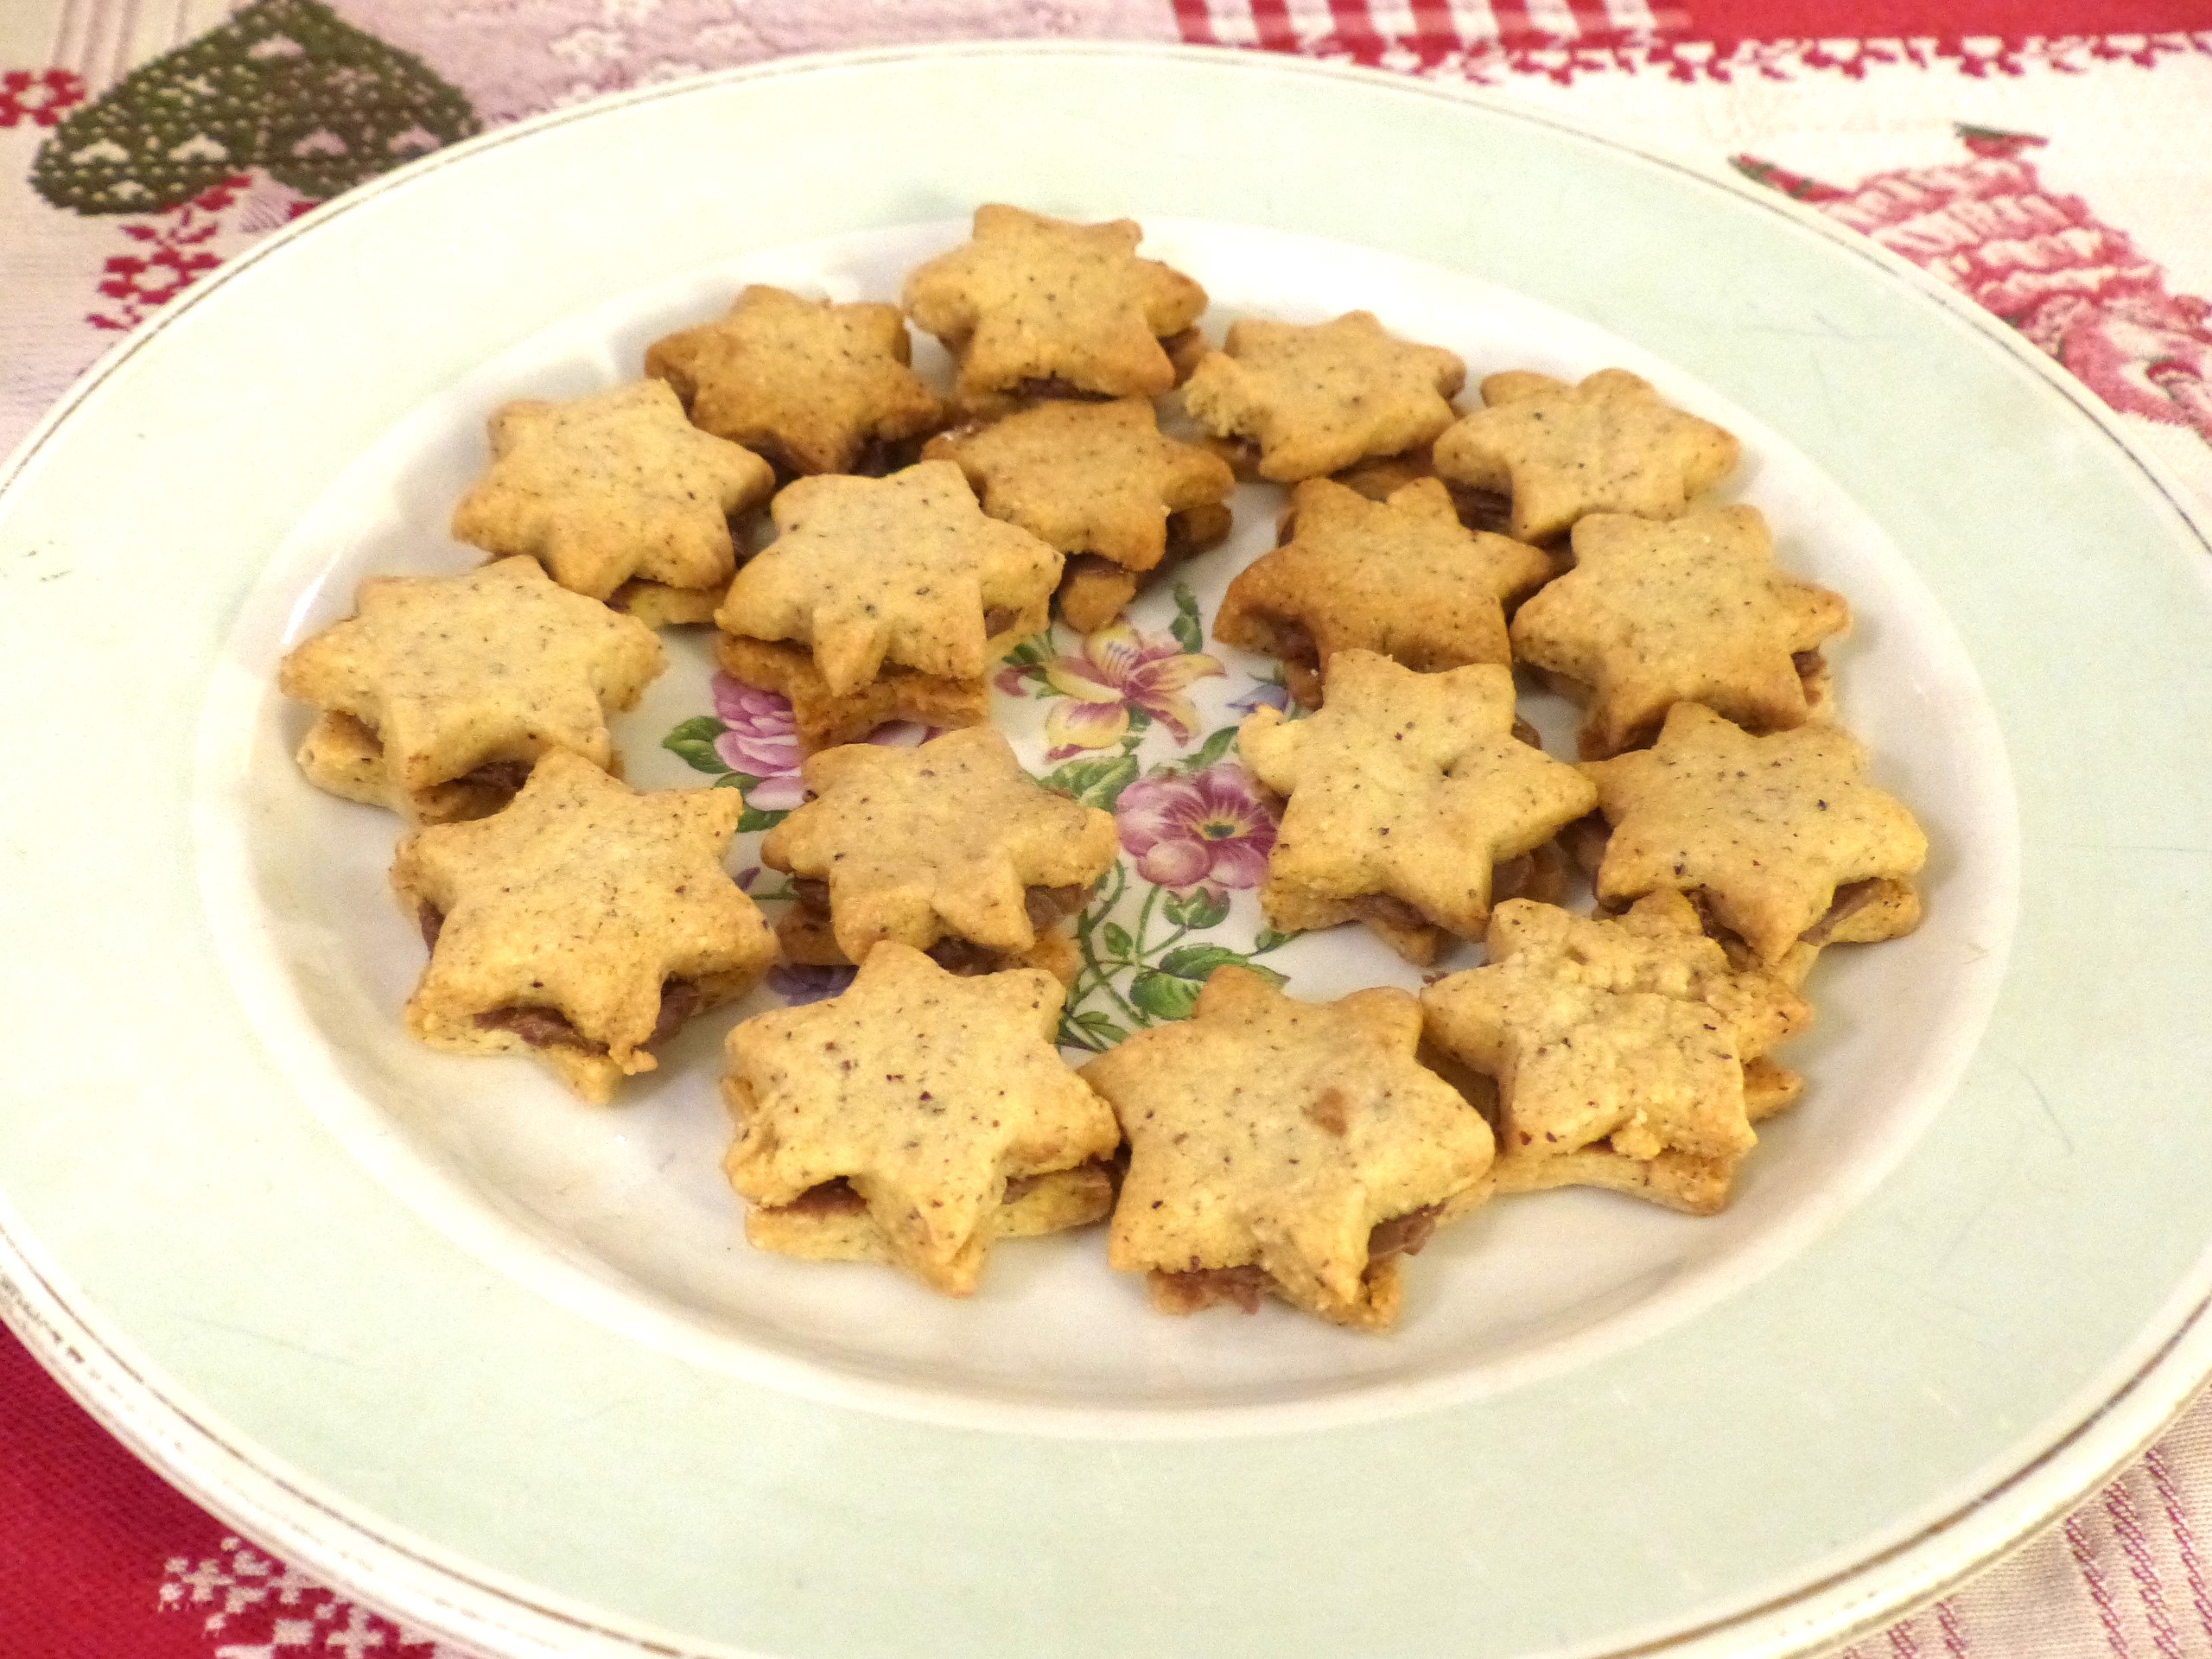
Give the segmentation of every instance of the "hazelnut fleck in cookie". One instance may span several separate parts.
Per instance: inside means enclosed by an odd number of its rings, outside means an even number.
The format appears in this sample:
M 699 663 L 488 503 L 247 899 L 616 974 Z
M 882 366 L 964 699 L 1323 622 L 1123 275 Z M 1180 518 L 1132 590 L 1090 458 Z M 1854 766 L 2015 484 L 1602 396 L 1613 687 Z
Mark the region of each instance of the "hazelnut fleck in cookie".
M 1020 525 L 1069 556 L 1061 594 L 1064 615 L 1081 632 L 1094 632 L 1113 620 L 1136 590 L 1138 576 L 1158 567 L 1169 551 L 1195 551 L 1220 542 L 1231 524 L 1227 499 L 1236 485 L 1228 464 L 1203 448 L 1161 436 L 1149 401 L 1134 398 L 1103 403 L 1046 402 L 985 427 L 939 435 L 925 448 L 925 458 L 958 463 L 988 514 Z
M 453 578 L 372 577 L 358 589 L 356 614 L 309 639 L 283 660 L 278 683 L 284 693 L 322 710 L 297 756 L 311 783 L 351 799 L 387 807 L 413 822 L 443 822 L 484 816 L 510 801 L 533 765 L 547 752 L 569 751 L 603 768 L 615 763 L 607 712 L 630 708 L 666 664 L 662 645 L 646 626 L 556 584 L 534 559 L 513 556 Z
M 1757 737 L 1698 703 L 1675 704 L 1653 748 L 1584 765 L 1611 830 L 1594 883 L 1600 903 L 1620 906 L 1649 893 L 1669 889 L 1693 895 L 1713 920 L 1741 938 L 1762 963 L 1778 963 L 1829 914 L 1841 890 L 1862 881 L 1907 881 L 1926 861 L 1928 839 L 1909 810 L 1863 778 L 1868 754 L 1860 741 L 1836 725 L 1819 724 Z M 1919 919 L 1918 904 L 1885 902 L 1875 914 L 1908 927 Z
M 715 620 L 727 633 L 764 641 L 791 641 L 806 645 L 830 694 L 842 697 L 862 690 L 893 664 L 944 680 L 977 681 L 988 666 L 987 644 L 992 638 L 1041 631 L 1063 562 L 1059 552 L 1026 531 L 982 512 L 957 465 L 928 461 L 881 480 L 831 475 L 800 480 L 777 494 L 772 509 L 779 536 L 738 571 Z
M 978 728 L 944 734 L 913 749 L 853 744 L 812 755 L 804 762 L 802 778 L 812 798 L 769 832 L 760 848 L 764 864 L 794 875 L 800 899 L 778 929 L 788 957 L 802 963 L 861 962 L 885 939 L 906 943 L 956 972 L 987 972 L 1014 965 L 1039 965 L 1071 978 L 1075 963 L 1058 925 L 1083 906 L 1119 850 L 1112 814 L 1084 806 L 1044 788 L 1022 771 L 1007 739 L 992 728 Z
M 1287 542 L 1243 570 L 1232 582 L 1214 621 L 1214 635 L 1226 644 L 1282 658 L 1291 692 L 1304 704 L 1319 706 L 1329 663 L 1347 647 L 1373 651 L 1421 671 L 1512 660 L 1504 608 L 1544 582 L 1552 572 L 1548 556 L 1522 543 L 1464 528 L 1445 486 L 1433 478 L 1407 483 L 1380 503 L 1324 478 L 1300 483 L 1294 494 Z
M 1260 898 L 1271 924 L 1287 931 L 1361 918 L 1417 966 L 1433 962 L 1452 937 L 1480 938 L 1489 919 L 1494 867 L 1536 849 L 1597 803 L 1592 782 L 1514 734 L 1515 693 L 1510 669 L 1483 664 L 1422 675 L 1369 651 L 1344 650 L 1332 663 L 1325 707 L 1296 722 L 1263 708 L 1243 724 L 1238 747 L 1267 787 L 1288 798 Z
M 1319 325 L 1304 326 L 1246 318 L 1230 325 L 1224 351 L 1210 353 L 1198 363 L 1184 390 L 1185 404 L 1199 424 L 1220 437 L 1249 439 L 1259 445 L 1258 474 L 1268 480 L 1292 482 L 1344 469 L 1368 457 L 1395 454 L 1428 443 L 1452 423 L 1455 412 L 1449 401 L 1465 385 L 1465 363 L 1449 351 L 1395 339 L 1370 312 L 1355 311 Z
M 1252 1311 L 1263 1294 L 1348 1327 L 1381 1331 L 1396 1322 L 1402 1298 L 1402 1258 L 1421 1249 L 1433 1226 L 1471 1206 L 1492 1157 L 1492 1135 L 1480 1115 L 1454 1089 L 1414 1058 L 1422 1025 L 1417 1001 L 1405 991 L 1377 987 L 1319 1006 L 1290 1000 L 1258 973 L 1225 965 L 1207 979 L 1190 1019 L 1144 1031 L 1084 1068 L 1082 1075 L 1112 1106 L 1130 1143 L 1129 1163 L 1111 1224 L 1109 1260 L 1116 1270 L 1147 1273 L 1153 1305 L 1179 1314 L 1229 1300 Z
M 1605 1185 L 1696 1214 L 1711 1214 L 1726 1203 L 1738 1163 L 1756 1143 L 1745 1065 L 1810 1023 L 1811 1009 L 1781 981 L 1754 968 L 1738 972 L 1680 899 L 1669 894 L 1618 920 L 1579 917 L 1552 906 L 1508 900 L 1493 913 L 1488 934 L 1490 965 L 1440 979 L 1421 993 L 1428 1037 L 1453 1058 L 1497 1080 L 1499 1152 L 1491 1182 L 1497 1192 L 1528 1192 L 1568 1185 Z M 1768 1067 L 1758 1094 L 1761 1116 L 1796 1098 L 1795 1076 Z
M 1726 429 L 1669 406 L 1649 384 L 1626 371 L 1607 368 L 1573 385 L 1534 372 L 1511 372 L 1486 377 L 1480 388 L 1485 408 L 1464 416 L 1436 440 L 1433 458 L 1438 474 L 1454 483 L 1510 495 L 1510 534 L 1539 543 L 1564 532 L 1587 512 L 1616 512 L 1661 518 L 1675 517 L 1732 471 L 1739 454 L 1739 443 Z
M 942 340 L 958 362 L 957 394 L 963 404 L 995 410 L 1006 398 L 1033 396 L 1149 397 L 1168 391 L 1179 377 L 1167 346 L 1198 322 L 1207 299 L 1200 285 L 1163 264 L 1137 257 L 1142 228 L 1132 219 L 1078 225 L 1003 205 L 987 205 L 976 211 L 972 240 L 917 268 L 907 278 L 903 302 L 915 324 Z
M 1110 1109 L 1060 1059 L 1054 1043 L 1064 997 L 1058 981 L 1034 969 L 961 978 L 895 940 L 872 949 L 847 991 L 824 1001 L 758 1014 L 729 1033 L 723 1094 L 740 1130 L 724 1165 L 732 1185 L 750 1202 L 747 1236 L 756 1246 L 814 1259 L 891 1260 L 944 1294 L 972 1294 L 995 1239 L 1083 1224 L 1103 1215 L 1111 1184 L 1100 1163 L 1117 1149 L 1121 1136 Z
M 940 399 L 911 367 L 912 343 L 897 307 L 881 303 L 839 304 L 808 300 L 772 286 L 747 287 L 723 318 L 665 337 L 647 348 L 645 374 L 672 386 L 696 427 L 760 453 L 793 474 L 887 472 L 912 457 L 907 445 L 942 426 L 945 412 Z
M 548 1065 L 582 1099 L 604 1103 L 622 1077 L 655 1069 L 652 1046 L 666 1039 L 692 1014 L 744 994 L 775 960 L 774 938 L 754 905 L 727 873 L 722 860 L 744 807 L 730 790 L 633 791 L 584 760 L 557 750 L 541 760 L 512 804 L 476 823 L 428 826 L 401 840 L 391 871 L 392 887 L 431 945 L 431 959 L 404 1012 L 408 1030 L 431 1046 L 461 1054 L 529 1053 Z
M 1572 531 L 1575 566 L 1524 604 L 1512 623 L 1512 644 L 1521 659 L 1567 678 L 1590 694 L 1580 741 L 1584 759 L 1602 759 L 1650 740 L 1675 702 L 1698 702 L 1751 730 L 1764 732 L 1801 727 L 1813 715 L 1806 677 L 1823 641 L 1849 627 L 1850 608 L 1843 597 L 1777 569 L 1767 522 L 1754 506 L 1733 505 L 1695 511 L 1666 522 L 1606 512 L 1583 517 Z
M 649 626 L 672 614 L 671 606 L 644 595 L 658 588 L 704 603 L 707 616 L 736 568 L 732 523 L 767 500 L 773 486 L 773 471 L 758 454 L 691 426 L 674 394 L 661 382 L 647 380 L 566 403 L 522 401 L 502 405 L 488 423 L 493 465 L 455 507 L 452 534 L 498 556 L 524 555 L 536 558 L 563 587 L 595 599 L 610 600 L 627 584 L 625 608 Z

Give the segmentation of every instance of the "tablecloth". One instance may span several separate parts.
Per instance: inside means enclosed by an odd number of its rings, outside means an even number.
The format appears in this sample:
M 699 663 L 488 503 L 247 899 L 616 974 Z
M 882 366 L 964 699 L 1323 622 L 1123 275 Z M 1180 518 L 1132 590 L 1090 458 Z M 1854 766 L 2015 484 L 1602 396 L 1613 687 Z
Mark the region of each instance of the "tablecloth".
M 257 238 L 362 180 L 478 130 L 612 91 L 787 54 L 871 44 L 960 38 L 1120 37 L 1281 52 L 1478 86 L 1708 159 L 1811 204 L 1965 290 L 2076 374 L 2212 507 L 2212 0 L 0 0 L 0 448 L 8 448 L 101 352 Z M 288 1567 L 177 1495 L 88 1419 L 12 1338 L 0 1331 L 0 1655 L 9 1659 L 460 1658 Z M 2212 1404 L 2199 1402 L 2153 1449 L 2074 1514 L 1936 1605 L 1848 1650 L 1855 1656 L 2212 1656 Z

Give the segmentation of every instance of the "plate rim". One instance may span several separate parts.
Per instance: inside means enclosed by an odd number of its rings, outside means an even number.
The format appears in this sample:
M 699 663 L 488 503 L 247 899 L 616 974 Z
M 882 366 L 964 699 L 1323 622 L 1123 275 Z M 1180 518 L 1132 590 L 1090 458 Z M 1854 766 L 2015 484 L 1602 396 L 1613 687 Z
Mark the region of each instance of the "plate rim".
M 39 1265 L 39 1247 L 0 1193 L 0 1318 L 67 1392 L 132 1452 L 219 1518 L 370 1607 L 435 1636 L 505 1655 L 603 1654 L 686 1659 L 771 1659 L 755 1650 L 697 1640 L 571 1604 L 387 1523 L 221 1429 L 163 1393 L 128 1341 L 104 1332 L 98 1310 L 73 1303 L 65 1275 Z M 138 352 L 234 277 L 349 213 L 443 168 L 569 124 L 665 99 L 709 94 L 734 84 L 910 60 L 1033 57 L 1158 60 L 1351 82 L 1464 106 L 1619 151 L 1777 215 L 1930 299 L 2063 395 L 2138 472 L 2207 553 L 2212 553 L 2212 515 L 2086 386 L 1991 313 L 1897 254 L 1803 204 L 1677 150 L 1595 121 L 1576 119 L 1484 87 L 1255 48 L 1135 41 L 950 41 L 796 54 L 607 94 L 491 130 L 379 176 L 277 230 L 211 275 L 101 356 L 49 408 L 0 464 L 0 509 L 35 474 L 41 452 L 92 395 Z M 2164 1316 L 2145 1327 L 2167 1332 L 2129 1373 L 2034 1455 L 1912 1533 L 1771 1598 L 1692 1626 L 1591 1651 L 1586 1659 L 1631 1659 L 1688 1651 L 1737 1631 L 1768 1659 L 1814 1654 L 1893 1622 L 1939 1598 L 2054 1521 L 2156 1440 L 2212 1376 L 2212 1290 L 2188 1302 L 2186 1281 Z M 1942 1535 L 2025 1487 L 2025 1510 L 1957 1557 L 1937 1554 Z M 1909 1565 L 1884 1585 L 1864 1582 L 1903 1559 Z M 1805 1617 L 1792 1628 L 1773 1627 L 1795 1609 Z

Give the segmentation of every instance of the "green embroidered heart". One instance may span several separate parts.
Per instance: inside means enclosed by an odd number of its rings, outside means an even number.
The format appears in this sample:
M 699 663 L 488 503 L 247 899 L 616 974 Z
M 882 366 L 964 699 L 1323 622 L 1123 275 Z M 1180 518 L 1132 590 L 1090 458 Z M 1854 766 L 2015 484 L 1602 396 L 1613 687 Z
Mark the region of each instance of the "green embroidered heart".
M 255 0 L 210 33 L 137 69 L 94 102 L 68 116 L 38 152 L 31 177 L 35 188 L 51 203 L 86 214 L 157 212 L 177 205 L 225 179 L 257 167 L 309 198 L 321 200 L 479 130 L 479 121 L 464 96 L 420 62 L 344 22 L 318 0 Z

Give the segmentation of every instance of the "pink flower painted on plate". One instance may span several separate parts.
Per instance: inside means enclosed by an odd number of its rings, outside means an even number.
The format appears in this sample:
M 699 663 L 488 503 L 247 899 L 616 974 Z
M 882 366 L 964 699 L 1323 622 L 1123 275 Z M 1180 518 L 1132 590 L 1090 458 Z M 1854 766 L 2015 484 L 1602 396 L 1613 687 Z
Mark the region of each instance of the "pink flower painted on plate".
M 1154 885 L 1178 890 L 1196 887 L 1251 889 L 1261 883 L 1276 834 L 1274 818 L 1260 798 L 1249 774 L 1240 766 L 1224 762 L 1192 773 L 1160 772 L 1132 782 L 1122 793 L 1115 809 L 1122 847 L 1137 860 L 1138 874 Z
M 787 811 L 803 804 L 806 795 L 799 775 L 802 756 L 790 703 L 782 695 L 755 688 L 717 671 L 711 681 L 715 715 L 726 729 L 713 740 L 714 751 L 728 768 L 760 780 L 744 791 L 747 804 L 760 811 Z M 927 728 L 911 722 L 892 722 L 870 734 L 866 742 L 910 747 L 931 734 Z
M 1198 717 L 1185 690 L 1199 678 L 1224 676 L 1224 667 L 1211 655 L 1185 652 L 1171 634 L 1144 635 L 1122 621 L 1084 638 L 1078 655 L 1058 657 L 1042 665 L 1043 677 L 1065 700 L 1056 702 L 1046 719 L 1050 760 L 1062 760 L 1083 750 L 1115 747 L 1128 728 L 1132 708 L 1165 723 L 1182 743 L 1190 741 Z
M 799 776 L 801 753 L 790 703 L 783 696 L 745 684 L 722 673 L 716 673 L 711 681 L 715 715 L 727 729 L 713 739 L 715 752 L 727 766 L 760 780 L 745 791 L 747 804 L 762 811 L 787 811 L 804 803 L 804 792 Z

